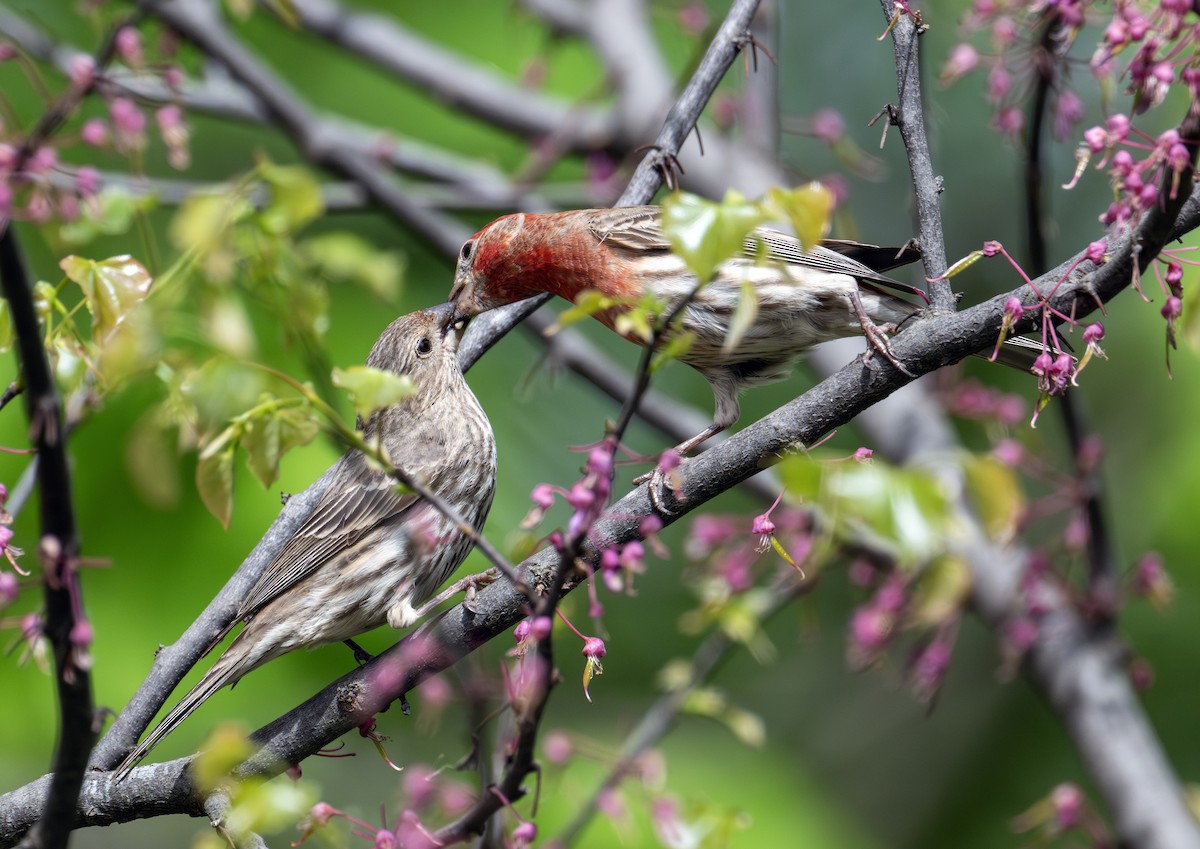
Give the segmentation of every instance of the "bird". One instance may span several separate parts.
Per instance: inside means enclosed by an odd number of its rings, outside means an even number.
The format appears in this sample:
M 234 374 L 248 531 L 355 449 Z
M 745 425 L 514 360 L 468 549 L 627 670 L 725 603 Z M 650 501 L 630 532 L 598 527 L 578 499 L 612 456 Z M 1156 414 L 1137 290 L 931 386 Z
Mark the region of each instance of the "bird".
M 784 378 L 799 357 L 818 343 L 846 336 L 865 335 L 872 348 L 906 374 L 908 370 L 892 356 L 886 335 L 922 309 L 892 291 L 923 299 L 924 292 L 879 273 L 920 258 L 920 252 L 829 239 L 806 251 L 795 237 L 761 226 L 746 238 L 743 253 L 722 263 L 704 287 L 672 248 L 663 231 L 661 207 L 649 205 L 502 216 L 481 229 L 461 247 L 450 297 L 455 321 L 547 291 L 572 301 L 584 290 L 595 290 L 621 304 L 596 312 L 593 317 L 631 341 L 644 346 L 647 341 L 632 329 L 618 330 L 619 315 L 649 291 L 669 306 L 688 298 L 677 320 L 677 332 L 693 335 L 690 346 L 678 359 L 698 370 L 711 386 L 716 403 L 712 425 L 674 448 L 683 455 L 738 421 L 741 391 Z M 752 283 L 758 301 L 753 322 L 731 347 L 727 342 L 744 281 Z M 1004 363 L 1028 369 L 1041 348 L 1022 338 L 1004 353 Z
M 397 630 L 410 626 L 424 613 L 420 608 L 465 559 L 472 542 L 428 500 L 416 494 L 398 492 L 397 482 L 355 449 L 341 456 L 325 494 L 246 595 L 232 623 L 207 648 L 210 653 L 239 622 L 244 626 L 206 674 L 125 759 L 114 773 L 119 780 L 216 691 L 288 651 L 349 640 L 386 623 Z M 416 392 L 360 421 L 364 440 L 379 443 L 394 464 L 453 506 L 474 529 L 481 529 L 493 499 L 496 473 L 496 446 L 490 422 L 462 374 L 456 355 L 461 323 L 451 321 L 449 304 L 399 317 L 387 327 L 371 349 L 367 365 L 411 378 Z

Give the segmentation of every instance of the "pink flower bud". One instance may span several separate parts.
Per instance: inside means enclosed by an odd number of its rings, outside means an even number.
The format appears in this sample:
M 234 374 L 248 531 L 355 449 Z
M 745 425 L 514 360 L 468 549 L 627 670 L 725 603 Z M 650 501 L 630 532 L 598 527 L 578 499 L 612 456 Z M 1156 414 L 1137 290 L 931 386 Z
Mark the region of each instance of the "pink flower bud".
M 143 51 L 141 35 L 139 31 L 133 27 L 128 26 L 120 28 L 115 37 L 115 45 L 117 53 L 125 63 L 133 67 L 140 67 L 143 61 Z
M 603 658 L 606 654 L 606 648 L 603 640 L 597 637 L 587 637 L 582 652 L 585 657 L 592 658 Z
M 1084 797 L 1081 790 L 1075 784 L 1065 783 L 1056 787 L 1051 793 L 1050 800 L 1055 824 L 1060 831 L 1064 831 L 1080 826 L 1084 801 Z
M 1093 154 L 1097 154 L 1104 150 L 1107 146 L 1107 132 L 1099 126 L 1095 126 L 1090 128 L 1083 133 L 1083 138 L 1089 149 Z
M 819 111 L 812 117 L 812 135 L 819 140 L 831 144 L 841 139 L 845 134 L 845 123 L 843 118 L 835 109 L 824 109 Z
M 72 86 L 79 89 L 83 89 L 91 86 L 95 78 L 95 63 L 92 57 L 86 54 L 77 54 L 68 61 L 68 78 Z
M 620 556 L 620 563 L 622 567 L 629 571 L 640 572 L 643 566 L 645 553 L 642 543 L 636 540 L 632 540 L 623 546 Z
M 29 158 L 26 164 L 26 169 L 33 175 L 37 176 L 46 174 L 55 168 L 58 163 L 58 155 L 56 149 L 48 145 L 42 145 Z
M 94 637 L 94 629 L 88 620 L 84 619 L 80 619 L 73 624 L 69 636 L 69 640 L 72 646 L 79 648 L 87 648 L 92 644 Z
M 1086 253 L 1086 258 L 1091 262 L 1098 265 L 1104 262 L 1107 245 L 1104 240 L 1096 240 L 1089 244 Z
M 959 43 L 952 48 L 947 61 L 942 70 L 941 80 L 946 83 L 952 83 L 976 68 L 979 63 L 979 54 L 973 46 L 967 43 Z
M 540 641 L 547 639 L 551 634 L 553 627 L 553 620 L 547 616 L 540 616 L 533 619 L 531 626 L 531 635 L 536 639 Z
M 664 473 L 672 471 L 680 465 L 682 461 L 682 456 L 673 449 L 669 449 L 661 454 L 658 463 L 658 469 Z
M 775 524 L 771 520 L 767 514 L 760 514 L 754 517 L 752 525 L 752 533 L 755 535 L 770 535 L 774 533 L 775 529 Z
M 83 126 L 81 130 L 81 138 L 84 143 L 92 147 L 100 148 L 108 144 L 109 140 L 109 132 L 107 127 L 103 121 L 99 119 L 89 119 Z
M 0 571 L 0 608 L 12 603 L 18 597 L 20 588 L 18 579 L 14 574 L 4 571 Z
M 315 825 L 322 826 L 328 823 L 338 812 L 336 808 L 325 802 L 317 802 L 310 810 L 309 815 L 310 819 Z
M 565 765 L 574 754 L 574 746 L 568 734 L 558 730 L 547 733 L 544 737 L 542 743 L 543 755 L 548 763 L 558 766 Z
M 537 835 L 537 830 L 535 825 L 531 822 L 522 822 L 513 832 L 513 839 L 517 846 L 527 846 L 535 840 Z
M 605 443 L 592 449 L 589 453 L 587 466 L 590 471 L 598 475 L 606 476 L 611 474 L 613 470 L 613 458 L 612 451 L 607 448 Z
M 91 197 L 97 194 L 99 190 L 100 177 L 98 171 L 94 168 L 90 166 L 83 166 L 76 171 L 75 176 L 75 187 L 77 192 L 84 197 Z
M 554 490 L 553 486 L 547 483 L 542 483 L 535 486 L 531 494 L 531 499 L 536 506 L 544 510 L 552 506 L 554 498 Z

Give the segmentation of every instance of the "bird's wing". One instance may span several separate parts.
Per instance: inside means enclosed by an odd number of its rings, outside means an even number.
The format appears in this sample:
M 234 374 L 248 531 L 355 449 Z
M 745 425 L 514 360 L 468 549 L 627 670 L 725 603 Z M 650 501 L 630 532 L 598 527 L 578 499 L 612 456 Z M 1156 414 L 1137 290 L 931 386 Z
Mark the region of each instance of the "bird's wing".
M 901 282 L 881 274 L 854 258 L 850 246 L 854 243 L 834 242 L 836 250 L 826 247 L 824 242 L 808 250 L 803 250 L 798 239 L 785 233 L 765 228 L 757 228 L 745 244 L 746 256 L 757 256 L 759 239 L 768 248 L 768 257 L 792 264 L 832 273 L 846 274 L 854 277 L 865 287 L 872 290 L 888 289 L 917 297 L 927 302 L 924 292 L 918 288 Z M 877 250 L 899 252 L 899 250 L 875 248 Z M 875 246 L 858 246 L 862 248 L 872 248 Z
M 882 272 L 918 261 L 923 257 L 919 245 L 912 241 L 899 248 L 892 246 L 879 246 L 847 240 L 833 239 L 822 239 L 820 245 L 861 263 L 876 272 Z
M 671 247 L 663 233 L 660 220 L 661 208 L 657 206 L 636 206 L 592 210 L 587 219 L 588 227 L 599 242 L 636 251 L 668 251 Z
M 361 454 L 354 452 L 341 458 L 341 466 L 325 495 L 307 519 L 263 573 L 247 595 L 239 610 L 238 621 L 250 616 L 311 574 L 329 559 L 356 542 L 373 527 L 408 510 L 421 499 L 416 494 L 397 494 L 395 481 L 388 476 L 370 469 Z
M 886 248 L 838 240 L 825 242 L 807 251 L 803 250 L 798 239 L 785 233 L 766 228 L 758 228 L 745 242 L 743 255 L 750 258 L 758 258 L 760 242 L 766 246 L 768 257 L 783 262 L 829 272 L 853 276 L 869 289 L 879 291 L 880 287 L 928 300 L 921 290 L 883 275 L 871 267 L 886 268 L 914 261 L 921 255 L 916 251 Z M 668 251 L 671 247 L 663 232 L 661 224 L 661 209 L 657 205 L 593 210 L 588 218 L 589 229 L 598 240 L 609 245 L 637 251 Z M 858 258 L 869 260 L 872 266 L 860 262 Z

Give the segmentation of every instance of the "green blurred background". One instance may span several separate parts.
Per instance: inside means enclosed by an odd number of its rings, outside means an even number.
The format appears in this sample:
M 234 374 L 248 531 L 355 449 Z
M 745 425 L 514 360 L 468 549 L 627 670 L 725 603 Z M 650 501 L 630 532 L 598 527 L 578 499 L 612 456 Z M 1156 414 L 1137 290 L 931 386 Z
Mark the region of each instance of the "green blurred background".
M 770 742 L 761 750 L 747 749 L 715 722 L 686 717 L 665 745 L 665 787 L 680 798 L 746 816 L 732 846 L 1001 847 L 1028 844 L 1009 829 L 1010 820 L 1061 781 L 1088 781 L 1061 726 L 1025 682 L 1001 683 L 991 636 L 968 618 L 944 690 L 931 711 L 905 693 L 898 665 L 852 675 L 843 661 L 845 621 L 856 597 L 834 569 L 817 593 L 781 614 L 769 629 L 778 657 L 764 666 L 738 653 L 715 679 L 734 702 L 762 716 Z M 130 426 L 159 395 L 143 383 L 113 395 L 71 441 L 83 551 L 109 564 L 85 574 L 86 605 L 96 627 L 94 679 L 97 703 L 119 711 L 149 667 L 156 645 L 173 641 L 224 582 L 278 512 L 278 493 L 302 490 L 335 459 L 335 450 L 321 441 L 287 456 L 278 486 L 265 492 L 239 464 L 234 520 L 227 532 L 204 510 L 191 484 L 195 455 L 180 459 L 181 498 L 170 508 L 148 503 L 133 489 L 124 465 Z M 1197 499 L 1189 409 L 1200 403 L 1200 367 L 1190 346 L 1172 354 L 1173 380 L 1163 366 L 1164 330 L 1157 308 L 1126 292 L 1106 317 L 1108 360 L 1089 367 L 1077 396 L 1108 448 L 1106 505 L 1123 566 L 1149 548 L 1162 552 L 1180 592 L 1165 615 L 1135 602 L 1122 617 L 1122 629 L 1156 672 L 1145 707 L 1184 780 L 1200 772 L 1193 644 L 1200 631 L 1191 511 Z M 829 106 L 845 114 L 852 139 L 886 163 L 886 176 L 872 183 L 851 176 L 850 210 L 860 237 L 879 243 L 902 242 L 912 234 L 908 184 L 897 136 L 877 152 L 878 129 L 864 125 L 895 93 L 890 45 L 873 40 L 885 27 L 876 4 L 783 3 L 778 58 L 782 114 L 802 117 Z M 487 529 L 492 539 L 507 541 L 529 506 L 528 492 L 542 480 L 570 484 L 582 460 L 568 448 L 597 440 L 615 405 L 569 376 L 535 371 L 541 347 L 518 331 L 498 345 L 468 376 L 496 427 L 501 483 Z M 608 657 L 589 706 L 577 684 L 582 665 L 565 639 L 559 645 L 564 678 L 551 703 L 546 729 L 562 728 L 610 752 L 657 694 L 655 675 L 666 659 L 689 654 L 693 641 L 678 634 L 678 617 L 692 605 L 681 527 L 664 535 L 674 557 L 654 559 L 632 598 L 607 598 Z M 526 145 L 281 25 L 260 9 L 237 32 L 314 104 L 512 170 L 526 158 Z M 1017 249 L 1023 237 L 1018 152 L 990 128 L 977 77 L 947 91 L 930 84 L 932 122 L 951 255 L 963 255 L 991 238 Z M 388 13 L 429 38 L 513 77 L 544 61 L 546 90 L 566 97 L 595 96 L 600 65 L 581 43 L 551 38 L 534 17 L 497 2 L 394 3 L 354 4 Z M 403 297 L 389 305 L 353 286 L 333 289 L 327 343 L 335 365 L 358 363 L 392 315 L 445 300 L 452 266 L 381 214 L 329 214 L 310 229 L 350 230 L 407 260 Z M 163 760 L 191 752 L 217 723 L 234 717 L 253 729 L 293 706 L 349 668 L 349 653 L 333 647 L 280 659 L 211 701 L 157 750 Z M 45 772 L 54 740 L 52 682 L 33 666 L 16 664 L 17 651 L 0 661 L 0 790 L 19 786 Z M 272 132 L 194 116 L 191 179 L 218 179 L 245 172 L 263 152 L 279 163 L 300 161 L 288 142 Z M 303 770 L 332 803 L 374 821 L 379 804 L 395 802 L 393 775 L 362 739 L 346 742 L 356 759 L 312 759 Z M 410 719 L 393 710 L 379 718 L 392 757 L 400 763 L 454 764 L 467 750 L 462 712 L 452 706 L 434 734 L 422 723 L 419 691 Z M 1050 190 L 1055 263 L 1102 233 L 1096 218 L 1108 202 L 1103 177 L 1091 172 L 1075 191 Z M 79 832 L 77 846 L 186 846 L 206 826 L 181 817 Z M 553 835 L 601 772 L 587 763 L 547 775 L 538 822 L 543 836 Z M 71 2 L 7 3 L 78 46 L 92 46 L 97 33 Z M 927 77 L 952 45 L 963 3 L 925 3 Z M 679 30 L 677 3 L 649 6 L 667 58 L 682 73 L 703 45 Z M 655 845 L 637 792 L 630 793 L 633 825 L 616 829 L 611 818 L 599 817 L 581 845 Z M 841 170 L 829 151 L 809 138 L 785 136 L 782 160 L 805 178 Z M 256 311 L 260 359 L 302 375 L 300 356 L 282 344 L 278 316 Z M 955 281 L 969 304 L 1018 281 L 996 260 L 979 264 Z M 23 225 L 18 230 L 38 277 L 55 281 L 61 251 L 45 233 Z M 674 365 L 655 378 L 658 386 L 708 411 L 712 399 L 702 379 Z M 799 372 L 792 380 L 747 396 L 742 421 L 749 422 L 805 388 L 809 377 Z M 0 89 L 26 121 L 39 112 L 39 101 L 11 64 L 0 67 Z M 96 241 L 79 251 L 87 257 L 144 253 L 144 240 L 132 233 Z M 16 404 L 0 415 L 0 446 L 26 445 L 22 412 Z M 1054 409 L 1022 440 L 1053 450 L 1062 442 Z M 1054 146 L 1049 186 L 1066 183 L 1073 167 L 1073 142 Z M 968 372 L 1032 397 L 1030 381 L 970 364 Z M 16 523 L 16 544 L 35 548 L 36 511 L 29 507 Z M 636 353 L 588 325 L 582 331 L 631 366 Z M 1151 133 L 1172 124 L 1182 111 L 1168 102 L 1141 125 Z M 666 445 L 663 436 L 637 425 L 629 443 L 649 453 Z M 23 457 L 0 454 L 0 480 L 12 486 L 26 463 Z M 717 511 L 753 512 L 754 502 L 732 492 L 711 505 Z M 168 252 L 165 208 L 151 214 L 157 251 Z M 550 173 L 557 180 L 580 179 L 582 163 L 569 158 Z M 474 664 L 494 672 L 506 644 L 484 650 Z M 148 155 L 148 173 L 168 174 L 160 143 Z M 834 441 L 848 452 L 862 443 L 848 427 Z M 393 635 L 380 632 L 363 640 L 369 650 L 387 646 Z M 747 71 L 737 63 L 726 86 L 734 92 Z M 62 157 L 81 164 L 89 152 L 74 145 Z M 964 427 L 967 444 L 984 447 L 983 434 Z M 117 170 L 120 158 L 98 154 L 95 164 Z M 0 383 L 13 379 L 10 356 L 0 364 Z M 1086 124 L 1102 118 L 1092 96 Z M 17 609 L 37 601 L 28 588 Z

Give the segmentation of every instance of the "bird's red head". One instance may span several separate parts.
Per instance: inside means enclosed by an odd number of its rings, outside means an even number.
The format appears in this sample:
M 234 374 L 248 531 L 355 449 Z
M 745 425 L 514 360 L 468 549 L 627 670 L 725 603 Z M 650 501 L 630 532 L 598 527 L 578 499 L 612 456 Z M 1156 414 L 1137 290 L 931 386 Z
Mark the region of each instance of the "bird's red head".
M 519 213 L 500 218 L 480 230 L 463 245 L 460 253 L 450 300 L 455 306 L 456 317 L 468 317 L 536 294 L 536 290 L 529 290 L 522 283 L 520 250 L 524 241 L 521 237 L 527 215 Z
M 572 298 L 583 284 L 587 269 L 580 263 L 581 247 L 577 242 L 586 242 L 593 255 L 595 241 L 586 228 L 577 226 L 578 211 L 546 214 L 513 214 L 499 218 L 476 233 L 461 249 L 450 299 L 455 307 L 455 318 L 460 319 L 546 292 Z

